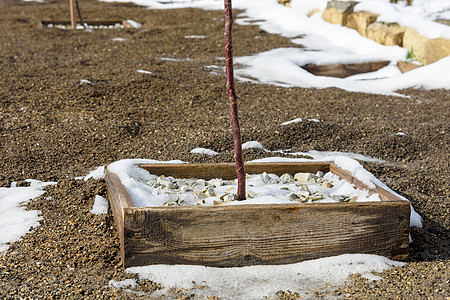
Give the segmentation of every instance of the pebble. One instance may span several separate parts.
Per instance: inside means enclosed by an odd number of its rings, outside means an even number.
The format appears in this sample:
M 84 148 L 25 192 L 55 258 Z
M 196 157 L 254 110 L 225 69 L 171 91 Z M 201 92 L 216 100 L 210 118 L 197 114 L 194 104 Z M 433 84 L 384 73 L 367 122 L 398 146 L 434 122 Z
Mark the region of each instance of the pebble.
M 310 183 L 314 182 L 314 175 L 310 173 L 297 173 L 294 175 L 294 179 L 298 181 L 298 182 L 305 183 Z
M 216 196 L 216 194 L 213 187 L 210 186 L 203 191 L 203 192 L 206 196 L 207 197 L 212 197 Z
M 294 177 L 290 174 L 289 174 L 286 173 L 281 176 L 280 177 L 280 181 L 281 179 L 282 183 L 290 183 L 294 182 Z
M 256 193 L 251 190 L 247 190 L 246 195 L 248 198 L 253 198 L 257 196 L 257 193 Z

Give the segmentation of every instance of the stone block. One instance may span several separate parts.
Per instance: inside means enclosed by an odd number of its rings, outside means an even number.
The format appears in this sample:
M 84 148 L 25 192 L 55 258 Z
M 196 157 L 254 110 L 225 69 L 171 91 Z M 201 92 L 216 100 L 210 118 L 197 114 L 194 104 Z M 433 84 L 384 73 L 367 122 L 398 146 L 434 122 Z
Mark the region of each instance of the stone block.
M 415 29 L 407 27 L 404 33 L 403 42 L 403 47 L 407 49 L 412 51 L 416 58 L 420 63 L 424 65 L 428 64 L 425 56 L 427 46 L 426 46 L 429 41 L 429 39 L 419 34 Z
M 377 22 L 374 22 L 367 27 L 367 37 L 383 45 L 392 46 L 394 45 L 403 46 L 403 39 L 406 28 L 398 25 L 399 24 L 389 24 Z
M 368 26 L 376 21 L 379 15 L 370 12 L 364 11 L 360 11 L 358 12 L 354 12 L 349 15 L 347 20 L 346 27 L 354 29 L 358 31 L 361 35 L 366 36 L 367 36 L 367 30 Z
M 436 38 L 438 39 L 430 39 L 425 46 L 425 53 L 424 55 L 426 64 L 429 64 L 437 61 L 445 57 L 450 56 L 450 39 L 440 38 Z
M 322 14 L 322 18 L 326 21 L 333 24 L 339 24 L 344 26 L 347 24 L 348 16 L 353 12 L 354 6 L 358 3 L 354 1 L 331 1 L 327 3 L 327 7 Z

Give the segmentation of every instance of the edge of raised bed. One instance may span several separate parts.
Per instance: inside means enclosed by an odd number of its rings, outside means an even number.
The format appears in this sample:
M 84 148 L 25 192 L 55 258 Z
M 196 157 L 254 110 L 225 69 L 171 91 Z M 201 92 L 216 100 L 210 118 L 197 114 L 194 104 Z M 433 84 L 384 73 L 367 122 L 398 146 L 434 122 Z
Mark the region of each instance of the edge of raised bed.
M 377 185 L 371 190 L 347 171 L 337 167 L 334 163 L 292 163 L 245 163 L 246 173 L 259 173 L 263 171 L 280 175 L 284 173 L 330 171 L 354 184 L 358 188 L 365 188 L 380 195 L 381 202 L 278 204 L 170 207 L 135 207 L 131 198 L 117 175 L 106 170 L 109 199 L 118 229 L 122 259 L 124 267 L 138 266 L 154 264 L 193 264 L 220 267 L 232 267 L 265 264 L 284 264 L 348 253 L 361 253 L 382 255 L 397 260 L 406 260 L 408 256 L 410 204 Z M 139 165 L 153 174 L 171 176 L 181 178 L 194 177 L 208 179 L 220 177 L 226 179 L 235 177 L 234 163 L 223 164 L 161 164 Z

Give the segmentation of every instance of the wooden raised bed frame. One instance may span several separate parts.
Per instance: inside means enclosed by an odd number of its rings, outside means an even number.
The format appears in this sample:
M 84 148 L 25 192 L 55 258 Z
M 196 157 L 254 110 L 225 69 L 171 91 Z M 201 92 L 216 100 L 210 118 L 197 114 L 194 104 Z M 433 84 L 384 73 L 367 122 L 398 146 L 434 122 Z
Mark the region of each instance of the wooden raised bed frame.
M 381 202 L 281 204 L 162 207 L 136 207 L 116 174 L 106 171 L 110 204 L 117 224 L 124 267 L 158 264 L 190 264 L 221 267 L 231 267 L 266 264 L 284 264 L 348 253 L 362 253 L 383 255 L 395 260 L 406 260 L 408 256 L 410 204 L 378 186 L 371 190 L 347 171 L 338 168 L 334 163 L 245 163 L 246 173 L 253 174 L 265 172 L 280 175 L 286 173 L 309 172 L 313 173 L 330 171 L 354 184 L 359 188 L 364 188 L 380 195 Z M 234 163 L 220 164 L 161 164 L 139 165 L 152 174 L 170 176 L 177 178 L 201 178 L 208 180 L 213 178 L 234 179 L 236 175 Z
M 119 23 L 120 24 L 125 28 L 134 28 L 126 21 L 128 20 L 88 20 L 83 23 L 93 26 L 98 26 L 102 25 L 105 26 L 109 26 L 114 25 Z M 58 25 L 63 25 L 67 27 L 68 29 L 73 27 L 72 26 L 71 21 L 60 21 L 44 20 L 39 24 L 44 28 L 48 28 L 49 24 Z

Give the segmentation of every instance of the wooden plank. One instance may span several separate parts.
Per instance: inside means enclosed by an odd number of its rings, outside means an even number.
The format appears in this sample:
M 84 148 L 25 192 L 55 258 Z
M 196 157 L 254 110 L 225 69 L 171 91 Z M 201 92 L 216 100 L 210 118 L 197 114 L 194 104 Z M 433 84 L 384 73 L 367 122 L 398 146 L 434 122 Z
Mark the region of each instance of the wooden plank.
M 227 206 L 213 207 L 129 208 L 124 211 L 125 241 L 124 247 L 125 255 L 125 267 L 153 264 L 197 264 L 209 266 L 230 267 L 263 264 L 283 264 L 347 253 L 366 253 L 383 255 L 398 260 L 405 260 L 408 254 L 410 205 L 405 201 L 399 202 L 334 203 L 308 204 Z
M 353 75 L 364 73 L 373 72 L 378 70 L 388 65 L 391 61 L 378 61 L 374 62 L 353 63 L 343 64 L 339 64 L 319 65 L 309 64 L 301 67 L 311 73 L 317 76 L 327 76 L 331 77 L 344 78 Z
M 105 167 L 106 178 L 108 185 L 108 195 L 109 201 L 114 218 L 116 222 L 119 238 L 121 245 L 121 251 L 122 261 L 125 262 L 125 251 L 123 246 L 125 242 L 124 237 L 124 208 L 134 207 L 134 204 L 126 189 L 120 181 L 119 177 L 115 173 L 108 172 L 107 167 Z
M 114 188 L 114 194 L 116 195 L 119 206 L 123 208 L 135 207 L 134 203 L 131 198 L 128 192 L 121 182 L 118 176 L 114 173 L 108 171 L 106 166 L 105 171 L 109 181 Z
M 351 183 L 355 185 L 356 188 L 360 189 L 364 189 L 368 190 L 371 195 L 375 193 L 379 195 L 382 201 L 406 201 L 389 192 L 383 188 L 375 184 L 375 188 L 368 187 L 368 186 L 356 178 L 352 176 L 350 172 L 337 167 L 334 163 L 330 163 L 330 171 L 338 176 L 342 179 L 344 179 Z
M 89 20 L 84 22 L 88 25 L 94 26 L 98 26 L 102 25 L 105 26 L 109 26 L 117 24 L 124 24 L 125 20 Z M 40 22 L 43 27 L 48 27 L 49 24 L 58 25 L 62 25 L 67 26 L 71 25 L 71 21 L 61 20 L 44 20 Z
M 236 171 L 234 163 L 206 163 L 204 164 L 141 164 L 140 167 L 155 175 L 159 176 L 163 175 L 178 178 L 201 178 L 207 180 L 215 178 L 220 178 L 229 180 L 236 178 Z M 314 173 L 321 171 L 325 173 L 330 170 L 330 163 L 245 163 L 244 167 L 247 174 L 258 174 L 264 172 L 275 174 L 279 176 L 283 175 L 285 173 L 294 174 L 300 172 L 310 172 Z

